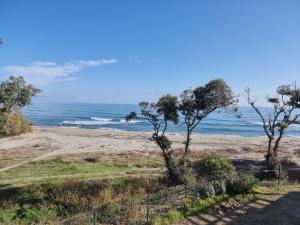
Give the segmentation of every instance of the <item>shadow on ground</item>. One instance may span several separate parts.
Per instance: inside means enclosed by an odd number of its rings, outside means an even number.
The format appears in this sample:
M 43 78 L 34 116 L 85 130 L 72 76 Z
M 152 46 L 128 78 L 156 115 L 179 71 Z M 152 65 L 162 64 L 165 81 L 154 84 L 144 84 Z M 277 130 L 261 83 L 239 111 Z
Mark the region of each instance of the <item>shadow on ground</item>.
M 267 195 L 258 198 L 254 201 L 241 206 L 236 209 L 222 209 L 222 206 L 214 210 L 207 213 L 192 217 L 188 218 L 183 222 L 179 224 L 188 225 L 276 225 L 300 225 L 300 190 L 295 192 L 291 192 L 285 195 L 277 194 L 272 195 L 272 194 Z

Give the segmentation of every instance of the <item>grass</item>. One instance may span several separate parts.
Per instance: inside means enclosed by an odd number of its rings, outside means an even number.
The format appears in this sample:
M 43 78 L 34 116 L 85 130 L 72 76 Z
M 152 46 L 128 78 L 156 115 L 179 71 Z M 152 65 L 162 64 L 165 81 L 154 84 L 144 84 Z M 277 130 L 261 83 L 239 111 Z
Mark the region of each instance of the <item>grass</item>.
M 62 224 L 61 221 L 71 221 L 65 224 L 84 224 L 91 219 L 91 209 L 96 208 L 101 210 L 99 221 L 108 221 L 115 220 L 115 224 L 130 224 L 132 219 L 136 218 L 140 212 L 137 207 L 141 205 L 141 201 L 150 182 L 152 190 L 159 189 L 162 185 L 159 180 L 148 178 L 118 178 L 120 179 L 96 181 L 82 181 L 69 180 L 59 183 L 51 183 L 37 184 L 24 187 L 19 187 L 10 189 L 0 190 L 0 224 Z M 80 218 L 73 218 L 80 215 Z
M 180 221 L 185 218 L 181 211 L 175 210 L 173 209 L 166 214 L 162 216 L 156 215 L 153 217 L 152 222 L 153 225 L 169 225 L 176 222 Z
M 154 215 L 152 222 L 153 225 L 169 225 L 182 220 L 187 217 L 200 214 L 215 206 L 221 202 L 225 202 L 233 201 L 234 198 L 232 198 L 228 195 L 227 194 L 223 194 L 215 197 L 203 199 L 198 198 L 195 200 L 185 198 L 182 202 L 182 207 L 179 209 L 175 210 L 173 209 L 166 213 L 162 215 Z M 248 198 L 246 194 L 244 198 Z M 240 195 L 239 198 L 242 198 L 242 195 Z
M 98 222 L 120 224 L 132 224 L 137 221 L 144 221 L 145 217 L 145 191 L 150 189 L 150 193 L 157 193 L 168 188 L 164 182 L 156 178 L 142 177 L 137 178 L 123 178 L 88 181 L 68 180 L 60 182 L 55 182 L 39 184 L 0 190 L 0 224 L 85 224 L 89 224 L 93 215 L 91 209 L 96 208 L 101 210 L 97 216 Z M 280 189 L 267 187 L 258 187 L 254 189 L 252 193 L 230 197 L 226 194 L 221 195 L 213 198 L 201 199 L 197 197 L 183 200 L 180 208 L 171 208 L 167 213 L 152 214 L 152 224 L 157 225 L 166 225 L 176 223 L 190 216 L 200 215 L 210 209 L 223 202 L 233 205 L 237 202 L 241 204 L 253 201 L 258 197 L 273 197 L 268 193 L 287 193 L 291 191 L 295 191 L 300 186 L 290 185 L 283 185 Z
M 91 156 L 84 158 L 67 157 L 28 163 L 0 174 L 0 224 L 75 224 L 89 224 L 93 215 L 91 209 L 96 208 L 100 210 L 97 219 L 100 223 L 129 224 L 138 221 L 145 221 L 145 208 L 146 190 L 163 199 L 158 193 L 168 190 L 173 193 L 166 183 L 157 177 L 153 177 L 150 172 L 159 171 L 162 167 L 161 161 L 150 158 L 139 158 L 127 156 L 106 160 L 99 157 Z M 254 201 L 257 197 L 272 198 L 274 193 L 287 193 L 295 190 L 295 185 L 284 185 L 279 188 L 266 186 L 255 187 L 251 193 L 231 197 L 226 194 L 211 198 L 201 199 L 195 196 L 189 199 L 179 200 L 179 207 L 169 207 L 168 202 L 160 202 L 159 209 L 166 207 L 166 211 L 152 211 L 152 224 L 159 225 L 166 225 L 178 222 L 188 217 L 203 214 L 223 202 L 229 205 L 242 204 Z M 130 177 L 128 175 L 142 175 L 146 176 Z M 15 188 L 11 188 L 5 184 L 11 184 Z M 156 205 L 151 209 L 156 210 Z M 121 177 L 125 175 L 129 177 Z
M 126 224 L 140 212 L 135 208 L 139 205 L 132 201 L 136 199 L 139 201 L 143 200 L 146 188 L 149 189 L 147 181 L 152 180 L 150 189 L 154 189 L 157 178 L 152 178 L 152 172 L 159 171 L 162 165 L 160 161 L 152 158 L 143 158 L 139 160 L 135 157 L 125 157 L 115 158 L 108 160 L 92 157 L 83 158 L 67 157 L 28 163 L 18 167 L 5 171 L 0 174 L 0 224 L 62 224 L 62 221 L 71 221 L 64 224 L 85 224 L 90 222 L 91 217 L 90 212 L 91 208 L 101 208 L 102 212 L 108 213 L 107 220 L 114 218 L 118 224 L 121 223 Z M 99 218 L 99 222 L 105 220 L 105 218 Z M 138 177 L 129 177 L 132 175 L 138 175 Z M 128 202 L 132 202 L 129 206 Z M 76 215 L 76 219 L 72 218 Z
M 4 172 L 0 173 L 0 184 L 12 184 L 12 185 L 25 183 L 27 184 L 32 182 L 45 180 L 49 179 L 53 180 L 54 179 L 63 180 L 71 177 L 75 179 L 88 178 L 94 178 L 108 176 L 115 176 L 120 175 L 141 173 L 146 172 L 150 169 L 154 170 L 159 168 L 159 164 L 150 160 L 145 159 L 140 161 L 134 160 L 123 160 L 119 161 L 115 160 L 103 162 L 103 161 L 92 160 L 92 158 L 88 160 L 84 159 L 77 160 L 69 159 L 54 159 L 42 161 L 35 162 L 31 162 Z
M 182 207 L 179 209 L 175 210 L 173 209 L 163 215 L 154 215 L 152 222 L 153 225 L 169 225 L 182 220 L 188 216 L 200 214 L 204 212 L 208 209 L 224 201 L 229 201 L 230 199 L 229 195 L 225 194 L 210 198 L 202 199 L 198 198 L 195 200 L 185 198 L 182 202 Z
M 20 178 L 33 177 L 49 176 L 66 175 L 90 173 L 96 173 L 94 172 L 103 173 L 117 173 L 122 171 L 124 172 L 130 170 L 131 167 L 127 166 L 118 166 L 100 163 L 86 163 L 82 161 L 66 161 L 59 159 L 50 160 L 30 163 L 7 171 L 2 174 L 0 180 L 15 178 L 14 179 Z

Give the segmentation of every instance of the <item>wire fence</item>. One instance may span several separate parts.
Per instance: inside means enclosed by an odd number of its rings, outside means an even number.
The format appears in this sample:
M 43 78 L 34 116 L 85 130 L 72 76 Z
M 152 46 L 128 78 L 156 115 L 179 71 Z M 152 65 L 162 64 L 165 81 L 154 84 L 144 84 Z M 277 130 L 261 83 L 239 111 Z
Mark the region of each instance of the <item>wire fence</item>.
M 187 183 L 187 184 L 170 187 L 166 187 L 154 193 L 145 193 L 144 195 L 140 195 L 134 198 L 131 198 L 121 202 L 116 206 L 118 210 L 106 208 L 96 208 L 74 216 L 63 221 L 61 223 L 67 225 L 84 224 L 90 224 L 94 225 L 99 224 L 149 224 L 154 215 L 161 215 L 173 209 L 178 209 L 182 204 L 183 198 L 195 198 L 200 197 L 199 188 L 199 183 Z M 252 169 L 236 168 L 241 173 L 254 175 L 257 177 L 262 176 L 263 180 L 271 181 L 273 185 L 279 186 L 283 183 L 290 182 L 288 183 L 300 182 L 300 168 L 291 168 L 287 169 L 280 166 L 273 170 Z M 217 182 L 224 179 L 224 175 L 216 175 L 206 176 L 205 179 L 213 182 Z
M 136 206 L 139 205 L 138 209 L 140 214 L 135 218 L 130 218 L 130 224 L 150 224 L 151 219 L 155 215 L 160 215 L 166 213 L 172 209 L 176 209 L 181 206 L 182 200 L 187 197 L 194 196 L 197 194 L 197 188 L 193 185 L 178 185 L 178 186 L 166 188 L 158 192 L 154 193 L 147 193 L 143 196 L 142 196 L 134 203 L 137 205 L 132 205 L 128 205 L 132 210 L 136 210 Z M 92 225 L 100 224 L 99 221 L 103 221 L 102 217 L 103 217 L 102 211 L 98 209 L 94 209 L 92 213 L 93 214 Z M 120 223 L 114 223 L 117 224 L 123 224 L 122 222 Z
M 300 167 L 287 168 L 279 164 L 276 169 L 264 169 L 256 168 L 246 169 L 243 167 L 236 167 L 239 172 L 251 174 L 258 178 L 262 180 L 269 180 L 276 181 L 279 186 L 281 182 L 298 183 L 300 183 Z

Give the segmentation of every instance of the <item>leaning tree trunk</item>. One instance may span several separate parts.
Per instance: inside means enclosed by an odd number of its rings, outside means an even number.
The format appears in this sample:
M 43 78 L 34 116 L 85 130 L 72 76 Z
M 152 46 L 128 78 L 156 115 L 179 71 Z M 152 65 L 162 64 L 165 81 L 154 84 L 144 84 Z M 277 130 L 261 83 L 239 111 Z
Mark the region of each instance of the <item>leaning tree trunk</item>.
M 167 152 L 169 153 L 163 153 L 163 155 L 165 162 L 166 167 L 168 171 L 168 176 L 172 185 L 174 185 L 183 184 L 185 181 L 181 168 L 178 166 L 174 160 L 174 158 L 172 152 Z
M 272 170 L 273 169 L 275 168 L 276 164 L 276 160 L 274 156 L 274 152 L 272 151 L 268 152 L 265 156 L 266 160 L 266 164 L 267 168 Z
M 191 139 L 191 131 L 189 127 L 188 126 L 186 140 L 185 144 L 184 153 L 184 154 L 181 161 L 182 165 L 181 166 L 181 171 L 184 183 L 185 181 L 186 183 L 186 178 L 188 173 L 188 169 L 189 155 L 189 147 Z
M 180 165 L 175 162 L 173 154 L 171 148 L 171 144 L 167 138 L 163 135 L 159 136 L 160 135 L 156 134 L 153 136 L 157 144 L 160 148 L 162 151 L 162 153 L 164 158 L 166 169 L 167 167 L 168 175 L 169 179 L 172 185 L 174 185 L 183 184 L 185 180 L 184 179 L 183 172 L 180 167 Z
M 269 169 L 273 169 L 275 167 L 274 164 L 274 160 L 273 151 L 272 144 L 274 137 L 269 137 L 268 146 L 268 151 L 266 155 L 265 154 L 266 162 L 265 160 L 267 168 Z
M 269 169 L 273 169 L 277 166 L 279 161 L 278 162 L 278 157 L 279 145 L 284 133 L 284 131 L 281 131 L 276 141 L 275 142 L 273 149 L 271 149 L 266 156 L 266 164 Z

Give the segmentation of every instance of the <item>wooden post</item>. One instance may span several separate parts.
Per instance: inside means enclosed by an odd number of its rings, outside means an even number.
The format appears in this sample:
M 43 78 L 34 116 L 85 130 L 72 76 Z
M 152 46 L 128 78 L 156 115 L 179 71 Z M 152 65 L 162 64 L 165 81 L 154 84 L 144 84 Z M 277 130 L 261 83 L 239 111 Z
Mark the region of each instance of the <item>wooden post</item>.
M 150 195 L 151 194 L 147 193 L 147 210 L 146 214 L 147 224 L 150 224 L 150 220 L 149 222 L 150 218 L 149 220 L 150 212 Z
M 146 221 L 147 225 L 150 224 L 150 218 L 149 220 L 150 210 L 150 182 L 151 181 L 147 180 L 147 184 L 146 188 L 147 194 L 147 201 L 146 205 L 147 203 L 146 214 Z
M 96 214 L 96 209 L 94 209 L 93 212 L 93 225 L 96 225 L 96 219 L 97 221 Z
M 281 164 L 279 164 L 278 171 L 278 189 L 280 185 L 281 173 Z

